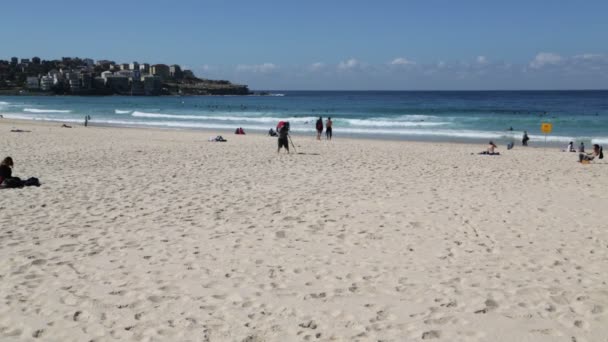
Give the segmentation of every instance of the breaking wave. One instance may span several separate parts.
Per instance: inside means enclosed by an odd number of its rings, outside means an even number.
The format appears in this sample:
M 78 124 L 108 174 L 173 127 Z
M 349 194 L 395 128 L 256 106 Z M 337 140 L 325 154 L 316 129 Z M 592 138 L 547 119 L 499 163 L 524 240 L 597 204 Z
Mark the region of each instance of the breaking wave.
M 48 109 L 44 109 L 28 108 L 24 108 L 23 110 L 24 112 L 35 113 L 70 113 L 73 111 L 69 110 L 64 110 Z

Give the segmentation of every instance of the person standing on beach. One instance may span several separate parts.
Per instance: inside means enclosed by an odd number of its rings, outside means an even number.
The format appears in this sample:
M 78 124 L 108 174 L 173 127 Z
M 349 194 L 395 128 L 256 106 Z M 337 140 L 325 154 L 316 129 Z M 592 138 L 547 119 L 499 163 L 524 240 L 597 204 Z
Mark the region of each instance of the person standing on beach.
M 288 122 L 280 122 L 278 126 L 277 125 L 278 141 L 278 148 L 277 153 L 280 153 L 281 148 L 284 147 L 289 155 L 289 131 L 290 127 Z
M 522 145 L 524 146 L 528 146 L 528 142 L 530 139 L 528 136 L 527 131 L 524 131 L 522 139 Z
M 326 138 L 327 140 L 331 140 L 332 138 L 332 127 L 333 123 L 330 116 L 327 120 L 326 123 Z
M 321 135 L 323 131 L 323 124 L 322 117 L 318 117 L 320 118 L 316 121 L 317 139 L 317 140 L 321 140 Z

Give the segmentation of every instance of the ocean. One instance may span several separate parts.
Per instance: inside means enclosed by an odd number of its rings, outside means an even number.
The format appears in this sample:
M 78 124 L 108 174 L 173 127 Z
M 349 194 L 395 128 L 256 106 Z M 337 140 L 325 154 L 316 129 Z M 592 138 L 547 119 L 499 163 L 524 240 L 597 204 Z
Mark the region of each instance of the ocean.
M 295 134 L 314 134 L 317 117 L 331 117 L 334 123 L 334 137 L 338 139 L 342 136 L 391 139 L 472 142 L 494 140 L 498 142 L 519 141 L 524 130 L 530 135 L 531 145 L 544 143 L 545 139 L 550 143 L 566 145 L 569 141 L 608 144 L 608 91 L 271 91 L 269 96 L 147 97 L 128 97 L 120 96 L 98 97 L 44 96 L 0 96 L 0 115 L 6 118 L 82 123 L 85 115 L 91 115 L 91 125 L 106 125 L 185 129 L 207 129 L 229 132 L 240 126 L 246 131 L 266 132 L 281 120 L 289 121 Z M 541 134 L 540 125 L 545 122 L 553 124 L 553 131 L 547 135 Z

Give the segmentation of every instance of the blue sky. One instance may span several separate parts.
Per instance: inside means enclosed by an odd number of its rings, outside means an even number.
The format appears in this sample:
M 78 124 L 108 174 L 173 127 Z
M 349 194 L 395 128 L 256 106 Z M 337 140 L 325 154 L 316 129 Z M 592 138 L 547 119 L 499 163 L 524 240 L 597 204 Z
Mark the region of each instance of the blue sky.
M 129 1 L 107 0 L 99 2 L 31 0 L 27 2 L 9 1 L 2 4 L 0 15 L 0 58 L 40 56 L 47 59 L 70 56 L 112 59 L 121 62 L 177 63 L 194 70 L 197 75 L 210 78 L 220 78 L 247 84 L 254 89 L 585 89 L 608 88 L 608 1 L 540 1 L 449 1 L 315 1 Z

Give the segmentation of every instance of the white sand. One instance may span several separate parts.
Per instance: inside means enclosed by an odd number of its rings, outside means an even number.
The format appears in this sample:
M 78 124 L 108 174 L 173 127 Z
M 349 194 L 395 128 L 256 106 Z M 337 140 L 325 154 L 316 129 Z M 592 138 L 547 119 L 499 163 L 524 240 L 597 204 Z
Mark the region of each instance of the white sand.
M 293 138 L 302 154 L 276 156 L 276 138 L 226 135 L 227 143 L 207 143 L 210 133 L 88 127 L 58 128 L 59 124 L 27 123 L 0 119 L 0 154 L 14 157 L 16 177 L 40 177 L 41 188 L 0 190 L 0 341 L 9 341 L 365 341 L 413 341 L 427 339 L 446 341 L 606 341 L 608 330 L 608 163 L 578 165 L 576 153 L 517 147 L 499 157 L 471 155 L 485 146 L 336 139 L 330 143 L 299 136 Z M 29 129 L 31 133 L 9 133 L 11 128 Z

